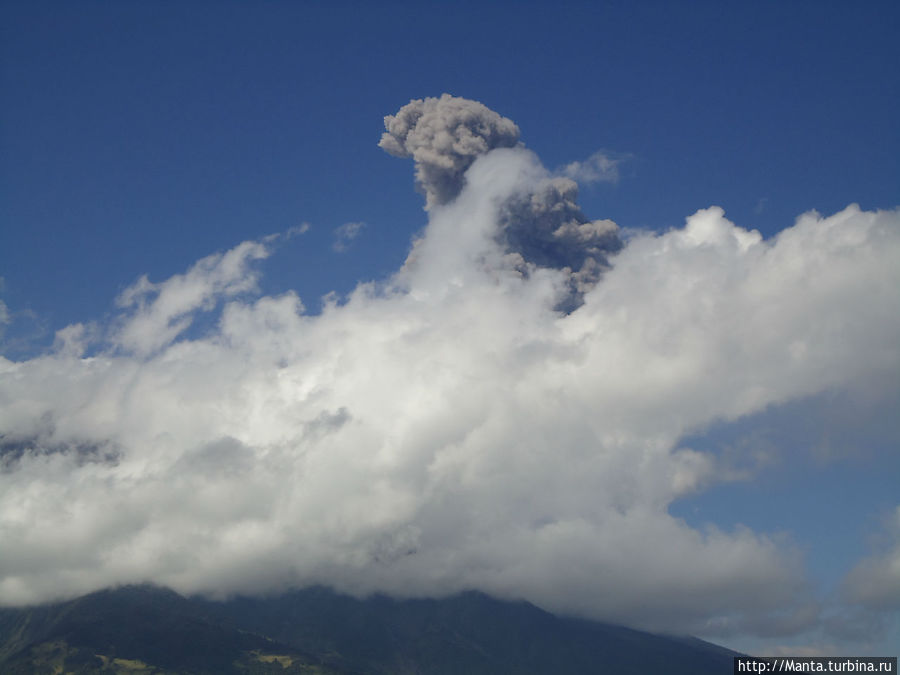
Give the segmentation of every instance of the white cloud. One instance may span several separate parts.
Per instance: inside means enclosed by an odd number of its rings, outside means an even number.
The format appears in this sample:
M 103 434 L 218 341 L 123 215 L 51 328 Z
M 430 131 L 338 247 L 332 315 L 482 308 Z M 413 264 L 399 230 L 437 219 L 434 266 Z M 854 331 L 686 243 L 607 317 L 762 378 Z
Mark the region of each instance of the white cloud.
M 5 328 L 11 321 L 10 313 L 8 307 L 4 301 L 0 299 L 0 338 L 3 335 Z M 4 291 L 5 283 L 3 277 L 0 277 L 0 292 Z
M 187 592 L 254 592 L 322 582 L 349 591 L 428 595 L 470 588 L 533 601 L 547 608 L 656 629 L 716 633 L 790 634 L 814 623 L 818 612 L 796 548 L 784 537 L 745 530 L 694 529 L 667 512 L 672 501 L 717 479 L 715 458 L 679 447 L 684 435 L 809 395 L 900 372 L 900 214 L 848 208 L 828 218 L 808 213 L 770 242 L 731 223 L 717 206 L 696 212 L 680 230 L 634 236 L 569 315 L 554 309 L 567 291 L 568 271 L 535 265 L 525 274 L 504 246 L 500 211 L 507 198 L 537 190 L 550 177 L 530 151 L 514 148 L 493 151 L 472 163 L 458 198 L 431 208 L 429 225 L 407 263 L 383 288 L 362 284 L 343 303 L 329 302 L 320 315 L 307 315 L 297 294 L 248 298 L 257 280 L 251 262 L 268 255 L 265 243 L 245 242 L 159 284 L 143 278 L 119 296 L 124 315 L 107 330 L 108 347 L 86 358 L 74 347 L 19 363 L 0 358 L 0 442 L 5 459 L 0 485 L 0 604 L 23 603 L 76 594 L 120 582 L 154 581 Z M 201 339 L 182 336 L 194 316 L 224 302 L 217 328 Z M 59 339 L 77 347 L 84 334 L 71 327 Z
M 900 611 L 900 506 L 897 506 L 885 532 L 889 543 L 883 552 L 864 559 L 858 563 L 845 579 L 843 589 L 845 597 L 851 602 L 875 611 Z
M 560 172 L 565 176 L 583 184 L 588 184 L 600 182 L 617 183 L 619 179 L 619 165 L 623 162 L 622 158 L 615 158 L 602 151 L 597 151 L 584 161 L 575 161 L 565 166 Z
M 256 288 L 256 275 L 248 268 L 249 262 L 267 257 L 270 251 L 263 242 L 245 242 L 226 253 L 211 255 L 195 263 L 187 273 L 174 276 L 160 284 L 151 283 L 145 275 L 119 295 L 116 302 L 120 308 L 134 308 L 133 313 L 124 316 L 122 324 L 113 339 L 120 348 L 144 355 L 152 352 L 170 343 L 192 323 L 196 310 L 211 310 L 219 299 L 251 291 Z
M 352 241 L 357 238 L 365 226 L 364 222 L 348 222 L 336 228 L 334 232 L 335 240 L 332 247 L 335 252 L 342 252 L 346 251 Z

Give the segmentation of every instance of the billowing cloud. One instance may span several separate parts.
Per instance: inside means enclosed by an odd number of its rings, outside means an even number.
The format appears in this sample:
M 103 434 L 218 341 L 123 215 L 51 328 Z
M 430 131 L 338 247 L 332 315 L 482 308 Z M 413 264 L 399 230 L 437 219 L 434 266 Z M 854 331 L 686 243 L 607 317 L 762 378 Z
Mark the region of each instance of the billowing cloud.
M 117 583 L 153 581 L 188 593 L 260 592 L 318 583 L 357 593 L 438 594 L 473 588 L 558 610 L 655 629 L 712 633 L 791 634 L 815 623 L 819 607 L 805 578 L 801 555 L 788 537 L 743 529 L 694 528 L 669 513 L 671 503 L 720 479 L 716 458 L 680 444 L 688 434 L 808 396 L 900 373 L 900 213 L 851 207 L 826 218 L 810 212 L 770 241 L 729 221 L 717 206 L 696 212 L 679 230 L 636 236 L 615 254 L 609 254 L 613 225 L 581 218 L 569 179 L 553 178 L 530 151 L 516 144 L 515 126 L 469 103 L 446 97 L 416 102 L 389 121 L 395 151 L 415 155 L 421 137 L 451 110 L 466 120 L 493 118 L 503 142 L 493 150 L 463 133 L 467 168 L 450 168 L 457 188 L 434 191 L 427 227 L 406 264 L 383 284 L 360 284 L 344 301 L 329 300 L 320 314 L 307 314 L 298 295 L 252 296 L 259 263 L 273 243 L 246 242 L 164 282 L 142 279 L 120 296 L 121 317 L 104 327 L 64 329 L 55 352 L 25 361 L 0 360 L 0 604 L 17 604 L 73 595 Z M 558 309 L 571 295 L 573 269 L 602 253 L 605 271 L 580 289 L 580 302 Z M 184 332 L 193 317 L 220 307 L 218 321 L 205 335 Z M 430 150 L 418 158 L 420 182 L 440 181 L 420 168 L 441 154 Z
M 500 219 L 503 241 L 516 268 L 527 273 L 540 266 L 566 271 L 569 292 L 559 305 L 560 309 L 570 310 L 580 305 L 586 292 L 595 285 L 608 266 L 608 255 L 622 248 L 617 225 L 611 220 L 588 221 L 577 205 L 577 184 L 569 178 L 543 178 L 529 191 L 512 196 L 502 206 Z
M 505 193 L 495 195 L 501 208 L 495 219 L 499 225 L 492 233 L 506 252 L 507 265 L 526 275 L 543 266 L 566 271 L 567 293 L 559 297 L 558 308 L 566 310 L 575 309 L 582 301 L 584 292 L 594 285 L 608 266 L 607 255 L 622 248 L 617 225 L 609 220 L 590 221 L 577 205 L 578 184 L 569 177 L 552 177 L 532 158 L 516 170 L 528 173 L 529 180 L 520 180 Z M 394 115 L 385 117 L 386 130 L 379 145 L 391 154 L 414 158 L 417 183 L 426 195 L 426 209 L 433 209 L 457 198 L 466 183 L 467 171 L 477 158 L 495 149 L 518 147 L 519 131 L 515 124 L 477 102 L 445 94 L 440 97 L 412 101 Z M 601 169 L 608 172 L 615 168 L 615 164 L 596 153 L 584 166 L 576 162 L 568 167 L 573 175 L 590 173 L 593 179 Z M 499 169 L 489 164 L 471 177 L 485 183 L 499 179 L 491 173 Z
M 162 283 L 152 284 L 145 275 L 121 293 L 116 301 L 117 306 L 126 310 L 134 309 L 131 315 L 123 314 L 121 325 L 113 338 L 116 345 L 126 350 L 141 354 L 147 354 L 169 343 L 190 326 L 197 311 L 212 309 L 218 301 L 256 288 L 256 276 L 247 265 L 252 261 L 268 257 L 269 251 L 264 242 L 245 242 L 226 253 L 211 255 L 195 263 L 187 273 L 174 276 Z
M 412 101 L 393 115 L 386 116 L 384 121 L 386 130 L 379 143 L 384 150 L 397 157 L 410 157 L 414 159 L 417 186 L 425 193 L 427 209 L 447 203 L 457 196 L 465 184 L 465 172 L 477 158 L 496 148 L 516 146 L 519 139 L 519 129 L 513 121 L 500 115 L 478 102 L 444 94 L 438 98 L 428 98 Z

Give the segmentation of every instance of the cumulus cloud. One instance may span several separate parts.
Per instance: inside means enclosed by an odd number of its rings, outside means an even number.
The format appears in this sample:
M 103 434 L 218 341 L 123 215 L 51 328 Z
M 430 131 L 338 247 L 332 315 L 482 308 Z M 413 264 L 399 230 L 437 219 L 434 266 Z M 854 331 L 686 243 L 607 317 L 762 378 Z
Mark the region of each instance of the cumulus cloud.
M 439 594 L 474 588 L 503 597 L 527 599 L 549 609 L 650 628 L 704 634 L 798 632 L 816 620 L 818 610 L 797 550 L 788 538 L 746 529 L 693 528 L 667 511 L 673 501 L 716 480 L 716 458 L 680 445 L 685 435 L 809 395 L 900 370 L 900 214 L 848 208 L 829 217 L 808 213 L 771 241 L 731 223 L 717 206 L 696 212 L 679 230 L 637 236 L 606 261 L 606 272 L 581 290 L 581 303 L 560 312 L 578 263 L 551 245 L 555 231 L 565 231 L 566 248 L 581 244 L 585 261 L 613 227 L 579 220 L 572 186 L 550 176 L 531 151 L 519 146 L 482 150 L 459 175 L 459 192 L 430 210 L 429 222 L 405 266 L 383 284 L 361 284 L 341 302 L 332 298 L 318 315 L 307 314 L 298 295 L 255 296 L 255 261 L 268 255 L 269 242 L 245 242 L 161 283 L 142 279 L 119 296 L 121 318 L 92 332 L 67 328 L 54 352 L 22 362 L 0 358 L 0 452 L 8 456 L 0 476 L 0 604 L 18 604 L 69 596 L 118 583 L 153 581 L 189 593 L 261 592 L 319 583 L 354 593 Z M 418 134 L 416 120 L 437 112 L 441 99 L 416 102 L 401 126 Z M 220 306 L 215 329 L 196 337 L 184 332 L 195 316 Z M 561 208 L 535 224 L 545 196 Z
M 266 258 L 270 254 L 265 242 L 245 242 L 227 253 L 211 255 L 197 262 L 184 275 L 175 275 L 163 283 L 155 284 L 150 282 L 146 275 L 120 293 L 116 301 L 117 306 L 133 312 L 123 315 L 122 322 L 113 339 L 119 347 L 140 354 L 147 354 L 169 343 L 190 326 L 197 310 L 210 310 L 218 300 L 253 290 L 256 286 L 257 276 L 247 267 L 251 261 Z

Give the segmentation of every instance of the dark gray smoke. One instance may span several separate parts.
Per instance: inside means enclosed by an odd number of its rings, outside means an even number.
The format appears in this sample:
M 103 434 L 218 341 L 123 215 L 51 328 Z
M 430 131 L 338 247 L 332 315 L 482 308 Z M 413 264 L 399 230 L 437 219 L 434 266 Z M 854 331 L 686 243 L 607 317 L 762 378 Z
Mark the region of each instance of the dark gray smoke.
M 445 94 L 440 97 L 412 100 L 395 114 L 386 116 L 384 120 L 386 130 L 378 145 L 393 156 L 413 158 L 416 168 L 416 183 L 426 196 L 426 209 L 452 201 L 464 187 L 464 173 L 478 157 L 495 148 L 516 146 L 519 138 L 519 129 L 513 121 L 501 116 L 478 102 Z
M 569 270 L 569 295 L 559 304 L 559 309 L 570 311 L 581 304 L 584 293 L 594 286 L 609 265 L 607 256 L 623 248 L 617 225 L 611 220 L 589 221 L 577 205 L 578 188 L 576 183 L 568 178 L 557 177 L 542 181 L 532 193 L 512 198 L 501 208 L 501 222 L 507 248 L 512 254 L 520 257 L 520 266 L 526 271 L 529 265 Z
M 569 294 L 559 303 L 559 309 L 570 311 L 581 304 L 584 293 L 595 285 L 603 271 L 609 267 L 607 256 L 622 248 L 616 224 L 609 220 L 590 221 L 577 205 L 578 185 L 570 178 L 556 177 L 540 181 L 531 192 L 512 197 L 500 208 L 500 237 L 511 263 L 525 275 L 535 267 L 567 270 L 569 274 Z M 385 117 L 385 132 L 378 145 L 394 156 L 414 158 L 417 184 L 426 196 L 426 209 L 448 203 L 457 197 L 465 185 L 465 172 L 478 157 L 498 148 L 509 148 L 519 144 L 519 130 L 515 123 L 477 102 L 444 94 L 440 97 L 411 101 L 395 114 Z

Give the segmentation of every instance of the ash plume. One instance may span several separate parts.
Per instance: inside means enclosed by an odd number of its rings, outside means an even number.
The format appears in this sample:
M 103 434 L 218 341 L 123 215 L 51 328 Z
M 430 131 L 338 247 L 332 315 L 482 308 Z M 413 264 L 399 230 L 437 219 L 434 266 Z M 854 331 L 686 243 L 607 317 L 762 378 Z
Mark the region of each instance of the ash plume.
M 598 282 L 603 272 L 609 268 L 608 256 L 622 248 L 617 224 L 610 220 L 588 220 L 577 204 L 578 185 L 570 178 L 556 177 L 543 180 L 528 194 L 514 196 L 502 206 L 500 218 L 505 244 L 517 268 L 527 273 L 532 267 L 545 267 L 567 271 L 568 292 L 558 305 L 559 310 L 570 311 L 581 305 L 585 293 Z
M 386 130 L 378 145 L 393 156 L 413 158 L 416 166 L 416 183 L 426 197 L 426 210 L 444 204 L 455 198 L 463 188 L 465 172 L 477 158 L 495 148 L 516 146 L 519 139 L 519 128 L 513 121 L 500 115 L 478 102 L 445 94 L 440 97 L 412 100 L 395 114 L 386 116 L 384 120 Z
M 595 285 L 604 271 L 609 268 L 608 256 L 622 248 L 617 225 L 611 220 L 589 220 L 577 205 L 578 186 L 571 178 L 545 176 L 504 200 L 498 215 L 499 228 L 495 236 L 507 253 L 506 261 L 515 269 L 526 276 L 538 268 L 564 270 L 567 274 L 567 292 L 557 305 L 560 310 L 571 311 L 582 304 L 584 293 Z M 395 114 L 385 117 L 386 130 L 378 145 L 397 157 L 412 157 L 415 163 L 417 184 L 426 196 L 426 211 L 449 203 L 458 197 L 466 185 L 466 172 L 479 157 L 499 148 L 511 148 L 519 145 L 519 129 L 514 123 L 478 102 L 445 94 L 438 98 L 412 100 Z

